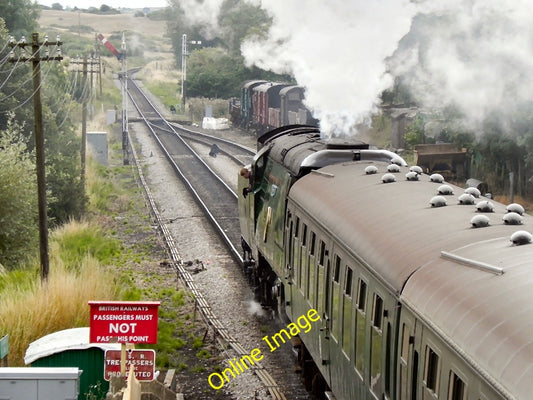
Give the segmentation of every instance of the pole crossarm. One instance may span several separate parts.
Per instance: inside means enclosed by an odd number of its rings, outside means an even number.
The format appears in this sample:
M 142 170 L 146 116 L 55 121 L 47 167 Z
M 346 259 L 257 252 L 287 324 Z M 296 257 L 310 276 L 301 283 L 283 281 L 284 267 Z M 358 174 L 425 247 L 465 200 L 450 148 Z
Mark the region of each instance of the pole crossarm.
M 32 42 L 27 42 L 24 36 L 17 42 L 12 35 L 10 36 L 8 44 L 11 49 L 10 60 L 11 62 L 20 61 L 59 61 L 63 60 L 60 47 L 63 43 L 57 35 L 56 41 L 52 42 L 51 43 L 46 35 L 43 41 L 39 41 L 38 36 L 34 34 L 32 37 Z M 25 51 L 26 47 L 31 47 L 32 51 L 31 55 L 25 55 L 22 51 L 20 56 L 16 57 L 15 49 L 21 49 Z M 56 55 L 50 55 L 48 47 L 55 46 L 56 48 Z M 41 50 L 44 50 L 45 54 L 41 56 Z

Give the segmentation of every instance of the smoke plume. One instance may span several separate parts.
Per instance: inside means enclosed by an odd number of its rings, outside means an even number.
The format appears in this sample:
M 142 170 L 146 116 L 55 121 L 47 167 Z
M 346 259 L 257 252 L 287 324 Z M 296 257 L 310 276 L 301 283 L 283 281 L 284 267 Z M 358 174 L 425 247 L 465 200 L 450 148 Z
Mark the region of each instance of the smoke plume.
M 462 0 L 428 1 L 418 4 L 418 15 L 414 18 L 412 28 L 390 60 L 390 72 L 402 78 L 418 100 L 431 111 L 448 105 L 455 107 L 463 114 L 468 128 L 481 131 L 484 120 L 497 118 L 503 126 L 508 126 L 520 108 L 533 100 L 533 16 L 527 1 Z
M 533 100 L 533 15 L 527 0 L 331 0 L 325 1 L 309 0 L 304 3 L 284 0 L 245 0 L 260 5 L 272 17 L 273 23 L 266 39 L 250 39 L 242 45 L 241 50 L 248 64 L 281 73 L 292 73 L 299 84 L 306 88 L 306 103 L 321 122 L 321 130 L 328 135 L 341 135 L 353 132 L 358 124 L 365 122 L 379 104 L 379 97 L 383 90 L 391 87 L 394 78 L 399 78 L 428 110 L 449 105 L 455 107 L 466 116 L 471 128 L 480 126 L 487 117 L 497 113 L 500 118 L 511 120 L 513 115 L 520 106 Z M 203 22 L 216 26 L 216 12 L 223 0 L 203 0 L 201 9 L 195 0 L 187 0 L 183 4 L 196 3 L 196 10 L 202 9 Z
M 378 96 L 385 89 L 391 86 L 392 78 L 386 71 L 384 60 L 395 50 L 399 40 L 408 32 L 415 8 L 407 1 L 329 0 L 308 0 L 305 4 L 280 0 L 262 1 L 262 6 L 273 18 L 273 25 L 266 40 L 245 42 L 242 47 L 242 52 L 248 63 L 280 73 L 287 72 L 292 73 L 299 84 L 306 88 L 306 103 L 321 122 L 321 130 L 331 135 L 338 135 L 350 130 L 357 124 L 364 122 L 378 104 Z

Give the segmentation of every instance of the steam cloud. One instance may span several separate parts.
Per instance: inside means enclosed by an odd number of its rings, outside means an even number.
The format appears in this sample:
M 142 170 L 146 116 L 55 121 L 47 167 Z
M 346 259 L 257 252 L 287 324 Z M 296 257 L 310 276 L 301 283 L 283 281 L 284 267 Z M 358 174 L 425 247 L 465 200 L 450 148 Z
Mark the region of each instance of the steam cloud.
M 528 2 L 521 0 L 498 1 L 490 0 L 432 0 L 419 4 L 419 13 L 415 19 L 410 33 L 404 38 L 405 46 L 401 45 L 390 61 L 391 74 L 403 76 L 409 87 L 429 110 L 452 104 L 461 111 L 469 128 L 481 130 L 482 124 L 488 117 L 497 117 L 504 126 L 509 123 L 520 108 L 533 100 L 533 19 Z
M 278 72 L 288 72 L 294 75 L 298 83 L 306 88 L 306 103 L 321 122 L 321 130 L 327 134 L 336 136 L 354 132 L 356 125 L 365 122 L 378 105 L 381 92 L 392 85 L 394 77 L 400 77 L 415 95 L 428 108 L 454 105 L 467 116 L 471 128 L 480 125 L 487 116 L 497 112 L 500 117 L 510 116 L 523 104 L 533 101 L 533 17 L 527 0 L 350 0 L 308 1 L 304 4 L 285 0 L 246 0 L 259 5 L 273 17 L 273 24 L 266 40 L 249 40 L 243 44 L 241 50 L 248 64 Z M 223 0 L 204 0 L 201 9 L 204 22 L 216 29 L 216 14 Z M 200 9 L 195 0 L 187 0 L 184 4 L 193 3 L 196 10 Z

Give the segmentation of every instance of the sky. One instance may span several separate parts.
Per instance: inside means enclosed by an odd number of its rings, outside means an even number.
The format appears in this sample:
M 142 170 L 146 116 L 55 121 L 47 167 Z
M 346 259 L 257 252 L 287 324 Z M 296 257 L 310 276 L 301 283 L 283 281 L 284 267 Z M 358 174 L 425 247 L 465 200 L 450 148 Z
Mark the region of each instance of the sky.
M 103 4 L 107 5 L 114 8 L 133 8 L 156 7 L 165 7 L 169 4 L 167 0 L 91 0 L 37 0 L 37 3 L 43 5 L 50 6 L 55 3 L 61 4 L 64 8 L 69 7 L 77 7 L 81 9 L 87 9 L 91 7 L 99 8 Z

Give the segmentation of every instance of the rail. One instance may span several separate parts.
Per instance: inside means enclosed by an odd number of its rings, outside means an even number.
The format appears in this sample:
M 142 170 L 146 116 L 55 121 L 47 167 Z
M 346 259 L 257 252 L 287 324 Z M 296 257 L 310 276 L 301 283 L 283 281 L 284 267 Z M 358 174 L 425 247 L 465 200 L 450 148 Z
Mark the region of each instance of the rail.
M 208 326 L 212 327 L 218 337 L 229 346 L 241 357 L 249 354 L 239 342 L 229 333 L 227 329 L 213 312 L 206 299 L 196 285 L 190 273 L 184 268 L 184 264 L 176 244 L 171 233 L 166 226 L 160 214 L 145 178 L 134 146 L 130 145 L 132 157 L 138 178 L 140 183 L 143 188 L 146 198 L 156 223 L 160 230 L 170 255 L 172 261 L 172 265 L 177 272 L 178 276 L 185 284 L 194 297 L 196 305 Z M 255 364 L 250 368 L 258 377 L 269 392 L 274 400 L 286 400 L 285 396 L 275 381 L 265 368 L 259 364 Z M 128 137 L 130 144 L 132 144 L 131 137 Z

